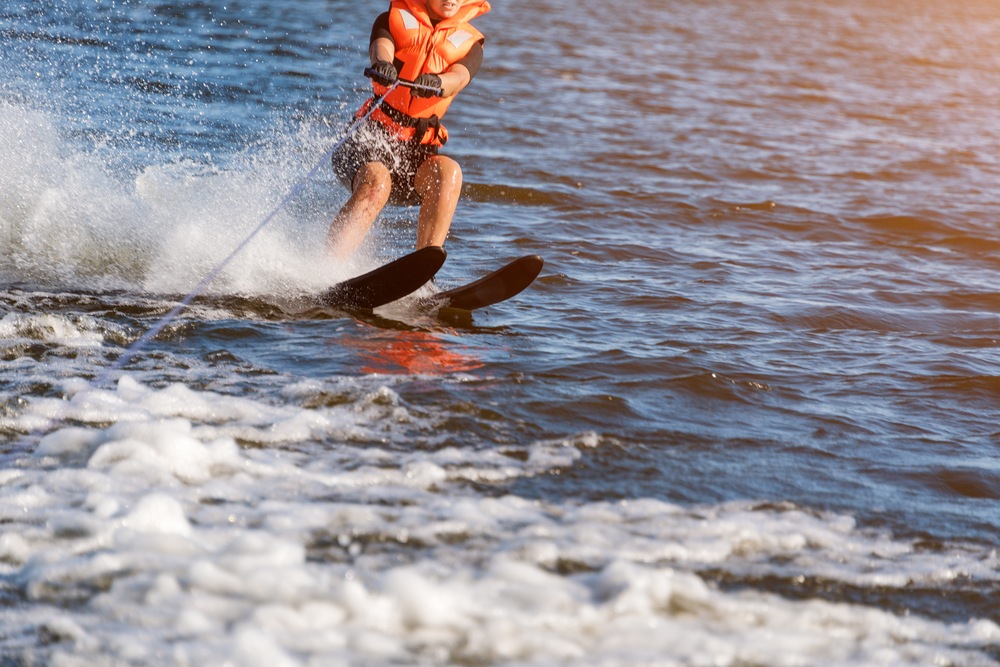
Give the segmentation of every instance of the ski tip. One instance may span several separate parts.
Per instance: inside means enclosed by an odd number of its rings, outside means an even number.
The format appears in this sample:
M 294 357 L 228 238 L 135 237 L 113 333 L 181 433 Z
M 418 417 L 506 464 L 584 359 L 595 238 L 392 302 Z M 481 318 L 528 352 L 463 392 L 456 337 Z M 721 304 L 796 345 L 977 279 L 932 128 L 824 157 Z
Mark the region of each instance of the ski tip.
M 517 265 L 520 276 L 511 286 L 513 291 L 508 298 L 514 296 L 522 291 L 532 284 L 541 272 L 544 265 L 544 259 L 539 255 L 536 254 L 524 256 L 516 260 L 512 264 Z
M 420 265 L 424 271 L 428 271 L 427 280 L 430 280 L 444 264 L 448 255 L 442 246 L 426 246 L 425 247 L 415 251 L 403 259 L 415 266 Z
M 519 265 L 523 273 L 531 276 L 529 283 L 535 279 L 540 273 L 544 265 L 544 259 L 539 255 L 535 254 L 521 257 L 514 263 Z
M 545 262 L 540 255 L 529 255 L 517 258 L 499 269 L 465 285 L 438 293 L 425 299 L 422 303 L 439 310 L 448 309 L 472 311 L 489 306 L 514 297 L 528 287 L 539 275 Z
M 412 253 L 415 255 L 421 255 L 428 258 L 439 257 L 443 263 L 447 256 L 447 253 L 443 247 L 439 246 L 426 246 Z
M 348 310 L 370 310 L 413 293 L 432 278 L 445 262 L 446 252 L 439 246 L 428 246 L 378 267 L 369 272 L 334 285 L 320 296 L 321 301 L 330 307 Z

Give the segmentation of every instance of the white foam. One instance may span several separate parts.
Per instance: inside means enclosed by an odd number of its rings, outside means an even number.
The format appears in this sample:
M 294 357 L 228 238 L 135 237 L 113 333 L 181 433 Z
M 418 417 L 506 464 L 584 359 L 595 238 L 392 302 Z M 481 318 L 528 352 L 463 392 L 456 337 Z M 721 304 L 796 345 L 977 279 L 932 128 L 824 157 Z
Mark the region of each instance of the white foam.
M 583 448 L 602 446 L 596 434 L 535 443 L 513 457 L 495 450 L 394 448 L 396 436 L 412 444 L 413 427 L 433 434 L 433 423 L 411 413 L 390 386 L 371 387 L 372 378 L 301 383 L 285 390 L 304 404 L 311 395 L 334 393 L 354 397 L 327 407 L 304 408 L 293 399 L 278 407 L 260 399 L 169 386 L 152 389 L 127 376 L 111 391 L 73 382 L 61 407 L 86 426 L 60 427 L 39 442 L 33 464 L 0 475 L 0 570 L 24 601 L 4 609 L 0 642 L 44 628 L 51 645 L 32 644 L 24 650 L 53 664 L 112 664 L 116 661 L 265 665 L 462 663 L 540 665 L 830 664 L 853 665 L 995 664 L 976 649 L 1000 642 L 1000 628 L 988 621 L 947 624 L 870 607 L 812 600 L 793 601 L 759 591 L 722 592 L 697 574 L 702 568 L 785 577 L 812 576 L 861 587 L 945 586 L 956 574 L 995 583 L 1000 577 L 996 553 L 963 545 L 937 552 L 922 551 L 892 535 L 860 529 L 850 517 L 740 503 L 689 509 L 655 500 L 550 504 L 512 496 L 491 497 L 470 491 L 467 482 L 532 476 L 574 464 Z M 53 402 L 37 399 L 29 405 L 26 422 L 54 412 Z M 235 437 L 270 446 L 238 447 Z M 351 445 L 350 434 L 370 438 Z
M 291 295 L 315 292 L 345 277 L 350 268 L 331 261 L 324 248 L 327 227 L 345 193 L 327 180 L 303 180 L 331 144 L 329 128 L 305 125 L 296 129 L 283 128 L 269 143 L 232 157 L 225 167 L 182 160 L 146 165 L 136 171 L 108 164 L 99 147 L 86 149 L 63 137 L 52 114 L 5 101 L 0 104 L 0 251 L 6 260 L 0 272 L 10 274 L 8 279 L 70 284 L 76 289 L 102 289 L 120 286 L 157 293 L 186 294 L 223 261 L 302 183 L 304 188 L 286 203 L 207 288 L 209 294 Z
M 32 314 L 11 312 L 4 315 L 0 320 L 0 347 L 7 348 L 26 342 L 45 342 L 73 348 L 86 347 L 99 347 L 105 340 L 96 320 L 85 315 L 72 318 L 58 314 Z
M 148 224 L 160 230 L 157 251 L 148 268 L 142 288 L 156 293 L 186 293 L 233 252 L 272 212 L 284 196 L 308 169 L 300 167 L 278 183 L 272 171 L 282 166 L 250 163 L 244 169 L 206 170 L 202 166 L 186 163 L 148 167 L 136 178 L 136 194 L 145 209 Z M 312 239 L 302 234 L 303 221 L 288 218 L 290 211 L 282 210 L 232 261 L 221 276 L 209 287 L 209 293 L 282 294 L 291 291 L 316 291 L 340 278 L 338 268 L 324 251 L 325 227 L 333 212 L 317 211 L 309 227 L 313 234 Z
M 76 284 L 90 279 L 99 284 L 134 276 L 136 258 L 142 258 L 146 238 L 135 222 L 141 218 L 137 203 L 109 172 L 105 163 L 98 157 L 81 152 L 64 141 L 47 114 L 22 106 L 0 103 L 0 180 L 3 184 L 0 215 L 6 234 L 0 236 L 0 250 L 6 259 L 5 268 L 18 278 L 32 277 L 42 280 L 72 281 Z

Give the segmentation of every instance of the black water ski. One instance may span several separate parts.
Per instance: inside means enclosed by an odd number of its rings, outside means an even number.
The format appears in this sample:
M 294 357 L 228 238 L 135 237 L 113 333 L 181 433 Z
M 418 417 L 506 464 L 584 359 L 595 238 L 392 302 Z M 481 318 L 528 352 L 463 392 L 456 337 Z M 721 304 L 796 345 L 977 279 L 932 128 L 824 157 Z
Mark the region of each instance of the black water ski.
M 432 279 L 445 261 L 446 253 L 440 246 L 429 246 L 416 251 L 361 275 L 335 285 L 319 296 L 320 300 L 329 307 L 346 310 L 371 310 L 411 294 Z
M 435 308 L 452 308 L 470 311 L 492 305 L 508 299 L 518 294 L 531 284 L 539 274 L 544 264 L 543 258 L 538 255 L 529 255 L 517 259 L 495 271 L 471 283 L 430 296 L 420 302 L 424 307 Z

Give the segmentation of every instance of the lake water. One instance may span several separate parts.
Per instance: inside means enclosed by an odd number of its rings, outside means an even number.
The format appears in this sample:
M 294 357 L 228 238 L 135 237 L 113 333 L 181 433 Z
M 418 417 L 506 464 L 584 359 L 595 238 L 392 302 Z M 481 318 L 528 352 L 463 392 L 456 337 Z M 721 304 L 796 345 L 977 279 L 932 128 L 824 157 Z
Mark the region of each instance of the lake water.
M 488 36 L 484 69 L 448 112 L 449 153 L 462 163 L 466 183 L 438 283 L 461 284 L 521 254 L 542 254 L 547 267 L 528 292 L 466 318 L 430 318 L 403 301 L 362 319 L 310 306 L 310 294 L 413 247 L 415 209 L 387 209 L 361 255 L 347 267 L 327 258 L 322 246 L 330 218 L 347 196 L 328 168 L 306 177 L 341 136 L 368 89 L 362 74 L 370 24 L 385 4 L 314 0 L 8 0 L 0 15 L 0 665 L 721 665 L 1000 665 L 1000 237 L 997 186 L 1000 169 L 1000 5 L 982 0 L 636 0 L 630 3 L 502 0 L 476 24 Z M 278 213 L 197 298 L 148 343 L 139 342 L 277 207 Z

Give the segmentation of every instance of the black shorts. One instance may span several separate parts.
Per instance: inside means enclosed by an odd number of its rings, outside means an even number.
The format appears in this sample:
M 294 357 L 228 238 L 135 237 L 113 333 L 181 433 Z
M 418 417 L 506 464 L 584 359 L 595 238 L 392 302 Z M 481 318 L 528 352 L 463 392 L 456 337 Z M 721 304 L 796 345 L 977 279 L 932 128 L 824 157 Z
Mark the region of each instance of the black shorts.
M 393 182 L 389 202 L 398 205 L 418 205 L 421 201 L 414 184 L 417 169 L 429 158 L 438 154 L 438 147 L 400 140 L 392 135 L 380 122 L 370 120 L 350 136 L 332 156 L 332 166 L 339 180 L 352 192 L 355 175 L 362 166 L 370 162 L 382 162 L 389 170 Z

